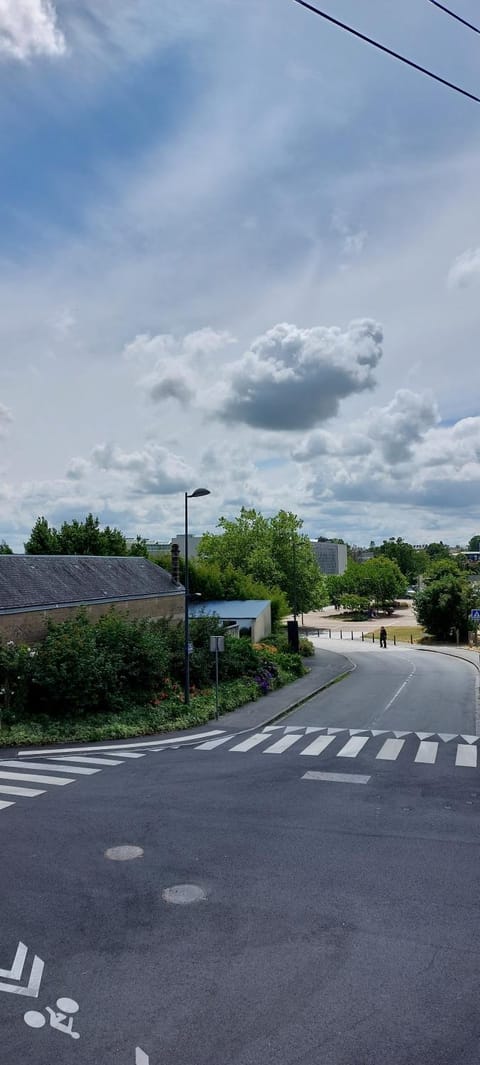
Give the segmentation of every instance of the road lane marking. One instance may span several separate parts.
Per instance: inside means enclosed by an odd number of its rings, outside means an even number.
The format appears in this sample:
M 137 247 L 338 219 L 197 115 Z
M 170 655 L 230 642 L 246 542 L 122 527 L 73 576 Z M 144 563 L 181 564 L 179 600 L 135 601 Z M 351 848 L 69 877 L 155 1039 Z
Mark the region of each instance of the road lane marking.
M 470 767 L 477 768 L 477 747 L 466 744 L 457 744 L 457 748 L 455 765 L 458 766 Z
M 444 734 L 436 733 L 443 742 L 448 742 L 452 740 L 452 739 L 456 739 L 458 734 Z
M 347 783 L 358 784 L 367 784 L 371 778 L 370 776 L 353 774 L 342 774 L 314 771 L 307 771 L 302 777 L 303 780 L 319 780 L 327 782 Z
M 60 786 L 70 784 L 75 782 L 73 778 L 63 777 L 49 777 L 28 773 L 21 773 L 2 771 L 0 773 L 0 779 L 14 780 L 43 784 Z
M 396 760 L 402 749 L 406 741 L 402 739 L 387 739 L 378 753 L 376 757 L 383 760 Z
M 462 734 L 461 738 L 465 740 L 468 744 L 472 744 L 476 742 L 479 738 L 478 736 L 466 735 Z
M 436 760 L 439 745 L 438 742 L 431 742 L 423 740 L 421 741 L 415 758 L 416 763 L 434 764 Z
M 19 757 L 31 755 L 35 756 L 49 754 L 63 754 L 93 752 L 110 751 L 114 754 L 119 751 L 128 751 L 143 748 L 147 748 L 157 747 L 161 744 L 167 744 L 192 743 L 196 740 L 200 741 L 210 736 L 218 735 L 225 730 L 215 729 L 208 732 L 162 740 L 157 738 L 156 740 L 120 744 L 96 745 L 88 746 L 64 748 L 55 747 L 46 749 L 30 749 L 20 753 Z
M 370 737 L 366 736 L 355 736 L 357 737 L 352 737 L 338 753 L 336 757 L 347 757 L 352 758 L 356 757 L 368 741 Z
M 232 735 L 230 733 L 219 738 L 212 739 L 205 742 L 196 746 L 196 750 L 212 750 L 228 741 L 228 740 L 232 739 Z
M 257 733 L 231 748 L 230 747 L 230 751 L 237 752 L 244 752 L 249 750 L 254 747 L 260 743 L 265 741 L 265 733 Z
M 17 768 L 38 769 L 50 771 L 57 771 L 61 768 L 80 775 L 92 775 L 101 771 L 98 769 L 74 766 L 69 764 L 60 766 L 49 762 L 34 762 L 22 761 L 18 760 L 0 760 L 0 768 L 5 766 L 11 768 Z
M 121 760 L 116 760 L 112 758 L 98 758 L 90 756 L 75 755 L 69 755 L 68 761 L 86 763 L 89 765 L 94 765 L 107 766 L 111 765 L 116 766 L 123 764 Z M 65 762 L 65 756 L 56 755 L 51 757 L 51 761 L 56 762 Z M 75 766 L 70 767 L 76 772 L 80 772 L 80 770 Z
M 298 734 L 294 735 L 286 735 L 267 748 L 263 753 L 266 754 L 280 754 L 304 737 L 301 735 Z
M 9 802 L 1 800 L 0 801 L 0 810 L 10 807 L 16 803 L 13 802 Z
M 36 789 L 18 787 L 11 785 L 0 785 L 0 793 L 26 797 L 36 797 L 46 793 L 45 791 Z
M 312 756 L 316 756 L 323 752 L 327 747 L 331 743 L 335 740 L 334 736 L 323 735 L 312 742 L 306 748 L 300 752 L 301 755 Z

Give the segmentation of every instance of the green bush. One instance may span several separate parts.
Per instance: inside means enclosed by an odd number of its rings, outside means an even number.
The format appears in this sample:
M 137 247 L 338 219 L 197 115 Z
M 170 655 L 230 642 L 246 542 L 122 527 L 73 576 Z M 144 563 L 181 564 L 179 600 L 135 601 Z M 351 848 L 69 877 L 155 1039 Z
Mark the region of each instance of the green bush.
M 300 654 L 287 651 L 285 652 L 278 652 L 275 658 L 275 660 L 279 667 L 287 673 L 295 677 L 302 677 L 305 673 L 305 669 Z
M 315 655 L 315 648 L 313 644 L 309 639 L 305 637 L 301 637 L 299 641 L 299 652 L 302 657 L 310 657 Z

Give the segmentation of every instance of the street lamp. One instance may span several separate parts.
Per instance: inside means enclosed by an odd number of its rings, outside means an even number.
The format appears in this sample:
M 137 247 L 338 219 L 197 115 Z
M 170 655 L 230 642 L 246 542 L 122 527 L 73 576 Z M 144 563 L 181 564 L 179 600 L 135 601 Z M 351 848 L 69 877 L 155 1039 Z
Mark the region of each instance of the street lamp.
M 184 530 L 185 538 L 184 561 L 185 568 L 184 585 L 185 592 L 184 615 L 184 705 L 189 705 L 190 701 L 190 661 L 189 657 L 190 653 L 189 640 L 189 582 L 188 559 L 188 499 L 192 498 L 196 498 L 210 494 L 210 490 L 203 488 L 199 488 L 190 494 L 185 491 L 185 511 Z

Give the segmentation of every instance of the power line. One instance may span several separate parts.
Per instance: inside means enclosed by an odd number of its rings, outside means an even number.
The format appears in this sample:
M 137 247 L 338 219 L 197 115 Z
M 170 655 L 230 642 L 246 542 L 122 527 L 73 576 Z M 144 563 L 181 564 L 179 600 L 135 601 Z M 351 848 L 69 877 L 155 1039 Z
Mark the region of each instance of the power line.
M 476 102 L 480 103 L 480 97 L 477 96 L 443 78 L 427 69 L 358 31 L 328 14 L 315 7 L 306 0 L 293 0 L 298 4 L 311 11 L 320 17 L 346 31 L 358 38 L 405 64 L 466 97 Z
M 437 0 L 427 0 L 432 4 L 443 11 L 450 16 L 474 32 L 480 35 L 480 29 L 466 20 L 455 12 L 451 10 Z

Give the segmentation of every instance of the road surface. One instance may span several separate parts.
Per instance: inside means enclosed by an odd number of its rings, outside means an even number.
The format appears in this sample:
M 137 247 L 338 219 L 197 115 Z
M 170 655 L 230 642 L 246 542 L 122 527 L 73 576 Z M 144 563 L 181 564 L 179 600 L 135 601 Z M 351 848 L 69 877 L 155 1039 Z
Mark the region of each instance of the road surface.
M 40 795 L 0 794 L 14 805 L 0 809 L 1 873 L 0 989 L 1 1059 L 8 1065 L 193 1065 L 478 1065 L 480 1050 L 478 911 L 480 782 L 475 733 L 475 672 L 468 664 L 418 653 L 412 677 L 408 651 L 390 655 L 373 649 L 359 654 L 355 673 L 252 742 L 255 733 L 220 733 L 178 746 L 102 746 L 96 753 L 27 757 L 18 768 L 0 765 L 0 786 L 44 792 Z M 379 757 L 387 742 L 398 744 L 387 749 L 396 757 Z

